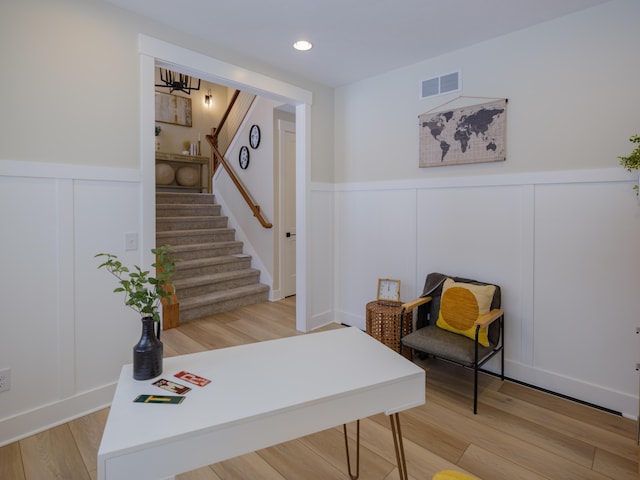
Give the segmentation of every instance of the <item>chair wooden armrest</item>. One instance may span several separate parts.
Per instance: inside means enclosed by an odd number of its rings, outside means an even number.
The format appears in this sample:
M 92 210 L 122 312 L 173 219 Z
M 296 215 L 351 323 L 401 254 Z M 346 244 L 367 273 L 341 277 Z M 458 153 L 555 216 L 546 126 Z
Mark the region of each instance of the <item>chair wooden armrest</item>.
M 432 297 L 428 296 L 426 297 L 420 297 L 411 301 L 402 304 L 401 307 L 406 311 L 411 311 L 416 308 L 422 305 L 431 301 Z
M 474 324 L 475 326 L 486 327 L 496 320 L 501 317 L 504 313 L 502 309 L 494 309 L 487 313 L 482 315 L 476 320 Z

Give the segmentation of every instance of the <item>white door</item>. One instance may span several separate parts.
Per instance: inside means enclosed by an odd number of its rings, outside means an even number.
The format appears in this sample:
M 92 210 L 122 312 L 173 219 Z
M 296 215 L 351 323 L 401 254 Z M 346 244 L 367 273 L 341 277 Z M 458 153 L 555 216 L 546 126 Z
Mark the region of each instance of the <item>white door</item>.
M 283 190 L 282 201 L 282 216 L 283 220 L 281 232 L 282 236 L 282 258 L 283 262 L 282 287 L 284 297 L 296 295 L 296 180 L 295 175 L 296 171 L 295 126 L 292 122 L 280 121 L 282 161 L 282 186 Z

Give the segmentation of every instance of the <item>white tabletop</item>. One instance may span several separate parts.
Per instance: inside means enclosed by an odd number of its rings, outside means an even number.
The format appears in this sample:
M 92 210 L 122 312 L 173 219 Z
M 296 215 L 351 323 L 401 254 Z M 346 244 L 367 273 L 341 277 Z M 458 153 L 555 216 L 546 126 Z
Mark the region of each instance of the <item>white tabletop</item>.
M 133 403 L 138 394 L 170 395 L 170 393 L 152 385 L 155 380 L 134 381 L 131 364 L 123 367 L 98 453 L 98 479 L 122 478 L 123 471 L 132 478 L 162 478 L 239 455 L 381 412 L 390 414 L 423 404 L 425 396 L 425 375 L 423 370 L 358 329 L 352 327 L 209 351 L 164 359 L 163 378 L 191 387 L 183 402 L 177 405 Z M 210 379 L 211 383 L 202 388 L 173 377 L 183 370 Z

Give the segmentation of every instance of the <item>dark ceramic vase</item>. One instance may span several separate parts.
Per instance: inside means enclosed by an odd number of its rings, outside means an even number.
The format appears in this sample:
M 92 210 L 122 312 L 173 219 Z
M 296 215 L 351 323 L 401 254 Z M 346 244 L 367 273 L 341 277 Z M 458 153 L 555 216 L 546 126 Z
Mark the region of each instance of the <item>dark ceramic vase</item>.
M 145 317 L 141 319 L 142 323 L 142 333 L 139 341 L 133 348 L 133 376 L 135 380 L 147 380 L 159 376 L 162 372 L 163 345 L 160 339 L 160 322 L 154 322 L 152 317 Z

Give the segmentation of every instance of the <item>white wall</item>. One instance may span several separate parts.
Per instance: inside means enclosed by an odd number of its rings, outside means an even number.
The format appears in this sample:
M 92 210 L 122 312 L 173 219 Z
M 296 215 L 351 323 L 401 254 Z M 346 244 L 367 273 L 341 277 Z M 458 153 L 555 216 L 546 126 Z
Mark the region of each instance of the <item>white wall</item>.
M 635 367 L 640 351 L 635 329 L 640 323 L 640 259 L 636 253 L 640 240 L 640 205 L 631 188 L 637 177 L 622 170 L 616 157 L 631 152 L 630 135 L 638 132 L 638 119 L 640 63 L 633 62 L 640 39 L 637 23 L 640 13 L 638 1 L 619 0 L 336 90 L 335 310 L 338 321 L 365 327 L 365 304 L 374 298 L 378 277 L 400 278 L 403 301 L 420 293 L 426 274 L 435 271 L 496 282 L 503 288 L 503 304 L 506 311 L 506 375 L 636 417 L 638 401 L 638 379 Z M 455 97 L 451 95 L 428 100 L 419 100 L 419 80 L 462 68 L 463 96 L 508 97 L 507 162 L 418 169 L 418 115 Z
M 276 179 L 274 169 L 274 129 L 273 110 L 282 103 L 261 97 L 257 97 L 240 127 L 236 138 L 229 147 L 227 157 L 231 167 L 238 178 L 248 191 L 268 222 L 275 224 L 275 202 L 274 183 Z M 274 234 L 275 228 L 264 228 L 259 222 L 224 169 L 220 168 L 214 178 L 214 190 L 217 201 L 223 205 L 222 214 L 229 217 L 229 225 L 236 229 L 236 239 L 244 242 L 244 252 L 252 255 L 252 267 L 261 269 L 262 273 L 260 281 L 271 286 L 274 273 Z M 249 144 L 249 130 L 254 123 L 260 127 L 261 139 L 257 149 L 252 149 Z M 241 146 L 248 146 L 250 157 L 249 166 L 245 169 L 240 169 L 238 157 Z
M 351 182 L 509 173 L 616 167 L 618 155 L 627 155 L 630 151 L 629 136 L 638 131 L 638 110 L 640 91 L 637 87 L 640 65 L 634 60 L 640 35 L 636 22 L 640 15 L 640 3 L 634 0 L 615 0 L 593 8 L 442 56 L 336 89 L 335 151 L 335 177 L 337 182 Z M 508 98 L 507 117 L 507 161 L 488 164 L 451 166 L 440 168 L 418 168 L 418 116 L 454 98 L 457 94 L 419 100 L 420 80 L 462 69 L 462 96 Z M 487 100 L 476 99 L 476 104 Z
M 15 72 L 13 87 L 0 92 L 4 115 L 0 115 L 0 159 L 83 165 L 134 167 L 138 164 L 139 136 L 139 63 L 137 51 L 137 33 L 130 21 L 117 15 L 119 10 L 103 6 L 95 1 L 67 0 L 56 2 L 29 0 L 21 3 L 3 3 L 0 18 L 0 56 L 4 70 Z

